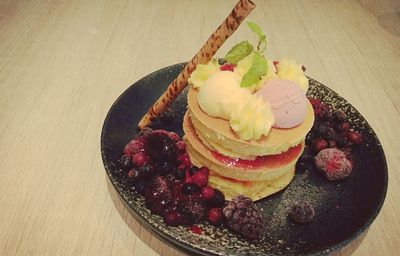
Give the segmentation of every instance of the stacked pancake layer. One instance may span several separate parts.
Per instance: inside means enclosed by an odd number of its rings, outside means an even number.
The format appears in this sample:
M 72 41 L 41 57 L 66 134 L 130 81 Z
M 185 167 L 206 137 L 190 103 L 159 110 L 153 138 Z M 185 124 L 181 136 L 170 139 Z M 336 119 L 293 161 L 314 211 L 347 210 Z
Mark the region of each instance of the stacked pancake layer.
M 183 122 L 187 150 L 192 161 L 198 167 L 205 166 L 210 169 L 209 185 L 222 190 L 228 200 L 239 194 L 246 195 L 253 200 L 257 200 L 274 193 L 286 187 L 294 176 L 295 165 L 304 148 L 304 138 L 313 125 L 314 117 L 312 108 L 309 103 L 306 117 L 303 123 L 293 128 L 287 129 L 272 128 L 268 135 L 262 137 L 258 140 L 242 140 L 230 128 L 229 121 L 207 115 L 199 106 L 197 101 L 198 91 L 191 88 L 188 93 L 188 109 Z

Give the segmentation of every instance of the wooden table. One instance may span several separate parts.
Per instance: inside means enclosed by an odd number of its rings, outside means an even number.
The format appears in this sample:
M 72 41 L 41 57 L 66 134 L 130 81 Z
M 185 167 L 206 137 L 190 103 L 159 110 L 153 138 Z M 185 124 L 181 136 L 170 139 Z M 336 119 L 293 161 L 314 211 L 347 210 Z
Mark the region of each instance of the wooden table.
M 0 6 L 0 255 L 177 255 L 181 253 L 162 242 L 132 219 L 108 185 L 100 154 L 100 133 L 105 116 L 113 102 L 128 86 L 148 73 L 171 64 L 188 61 L 235 5 L 235 1 L 126 1 L 89 1 L 69 0 L 27 1 L 1 0 Z M 400 163 L 398 153 L 400 143 L 400 6 L 397 0 L 378 1 L 314 0 L 282 0 L 256 1 L 257 6 L 248 19 L 256 22 L 264 28 L 268 37 L 268 56 L 278 59 L 288 55 L 307 66 L 307 74 L 341 94 L 363 114 L 378 135 L 386 153 L 390 176 L 387 197 L 382 210 L 354 255 L 396 255 L 399 249 L 400 211 Z M 246 27 L 242 25 L 220 50 L 220 56 L 242 38 L 252 38 Z

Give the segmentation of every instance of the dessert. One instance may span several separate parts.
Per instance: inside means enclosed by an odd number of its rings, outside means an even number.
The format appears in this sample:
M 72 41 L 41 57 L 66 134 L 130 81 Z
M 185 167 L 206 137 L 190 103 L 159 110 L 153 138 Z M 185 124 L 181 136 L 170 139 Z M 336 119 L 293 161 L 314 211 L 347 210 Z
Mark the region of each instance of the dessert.
M 352 170 L 352 165 L 350 161 L 346 157 L 345 153 L 340 150 L 336 148 L 327 148 L 322 150 L 316 155 L 315 160 L 315 164 L 318 170 L 324 173 L 328 180 L 338 180 L 343 179 L 349 176 Z
M 264 57 L 261 49 L 254 51 L 254 47 L 244 40 L 232 48 L 226 56 L 227 62 L 221 65 L 215 60 L 199 66 L 189 79 L 190 88 L 187 96 L 188 108 L 183 121 L 184 139 L 187 145 L 187 150 L 193 164 L 198 167 L 206 167 L 210 170 L 209 185 L 224 192 L 225 197 L 229 200 L 238 195 L 244 195 L 254 200 L 258 200 L 274 193 L 286 187 L 293 177 L 296 163 L 303 151 L 305 138 L 313 126 L 314 118 L 313 108 L 306 96 L 307 85 L 303 84 L 305 77 L 303 73 L 302 66 L 291 60 L 285 59 L 275 65 Z M 265 37 L 258 26 L 253 23 L 249 23 L 250 28 L 260 32 L 258 46 L 263 45 Z

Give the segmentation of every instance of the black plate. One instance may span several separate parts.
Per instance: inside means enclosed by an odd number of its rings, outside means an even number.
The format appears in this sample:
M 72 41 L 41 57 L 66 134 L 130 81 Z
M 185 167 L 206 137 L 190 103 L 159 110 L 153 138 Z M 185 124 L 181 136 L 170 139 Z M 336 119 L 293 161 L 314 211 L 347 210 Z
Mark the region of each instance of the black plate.
M 157 71 L 141 79 L 127 89 L 116 101 L 111 108 L 104 122 L 101 139 L 101 149 L 104 165 L 112 184 L 138 220 L 168 242 L 191 254 L 210 255 L 323 255 L 341 248 L 356 238 L 368 228 L 380 211 L 386 195 L 388 174 L 384 153 L 377 137 L 361 114 L 344 99 L 327 87 L 310 78 L 309 96 L 319 99 L 345 111 L 352 125 L 364 134 L 365 143 L 353 150 L 357 165 L 348 179 L 338 182 L 327 181 L 321 174 L 313 170 L 297 171 L 293 180 L 285 190 L 256 203 L 262 208 L 267 227 L 263 240 L 253 243 L 243 240 L 223 228 L 216 228 L 210 225 L 199 225 L 204 230 L 202 235 L 194 234 L 184 227 L 171 228 L 164 224 L 161 217 L 154 215 L 145 207 L 143 198 L 127 185 L 124 179 L 118 175 L 117 160 L 121 155 L 125 144 L 136 135 L 138 122 L 147 110 L 185 66 L 183 62 Z M 288 206 L 298 198 L 307 198 L 315 206 L 316 216 L 311 223 L 304 225 L 295 225 L 287 219 Z M 178 116 L 171 125 L 165 126 L 156 124 L 157 128 L 175 131 L 182 136 L 182 120 L 186 107 L 186 90 L 171 106 Z

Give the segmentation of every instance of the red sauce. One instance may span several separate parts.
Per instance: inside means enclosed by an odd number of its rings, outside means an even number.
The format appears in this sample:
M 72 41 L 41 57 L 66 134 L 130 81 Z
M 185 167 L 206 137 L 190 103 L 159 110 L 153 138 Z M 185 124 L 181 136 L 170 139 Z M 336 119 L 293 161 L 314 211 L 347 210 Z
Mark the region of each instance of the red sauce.
M 202 228 L 199 227 L 195 225 L 193 225 L 189 227 L 191 231 L 192 232 L 196 234 L 197 234 L 201 235 L 203 231 Z
M 286 164 L 290 161 L 294 159 L 300 153 L 302 146 L 301 144 L 295 146 L 290 148 L 285 152 L 280 154 L 274 155 L 269 155 L 256 157 L 256 159 L 252 160 L 241 159 L 239 158 L 234 158 L 223 155 L 215 151 L 211 151 L 212 155 L 219 161 L 225 165 L 245 169 L 257 169 L 261 167 L 274 166 L 278 166 Z

